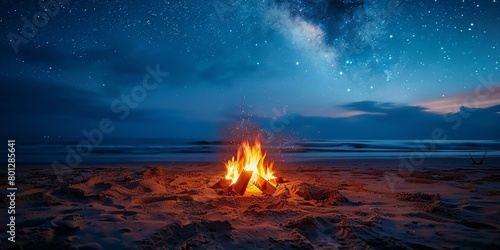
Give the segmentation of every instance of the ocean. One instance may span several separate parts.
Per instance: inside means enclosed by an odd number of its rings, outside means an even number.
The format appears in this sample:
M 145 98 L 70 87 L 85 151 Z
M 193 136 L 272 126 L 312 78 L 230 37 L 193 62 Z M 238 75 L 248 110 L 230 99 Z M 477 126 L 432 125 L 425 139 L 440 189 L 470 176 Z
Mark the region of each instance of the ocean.
M 238 143 L 229 141 L 210 140 L 174 139 L 121 139 L 107 138 L 98 144 L 82 144 L 81 140 L 75 139 L 48 138 L 34 139 L 15 139 L 16 143 L 16 162 L 37 163 L 51 163 L 55 161 L 62 162 L 70 161 L 84 163 L 114 163 L 137 162 L 165 162 L 188 161 L 226 161 L 236 154 Z M 431 158 L 469 158 L 469 154 L 478 161 L 487 150 L 487 157 L 500 157 L 500 140 L 449 140 L 439 143 L 431 141 L 411 140 L 296 140 L 272 144 L 263 144 L 263 148 L 268 154 L 267 159 L 275 161 L 297 161 L 317 159 L 338 159 L 389 158 L 413 156 Z

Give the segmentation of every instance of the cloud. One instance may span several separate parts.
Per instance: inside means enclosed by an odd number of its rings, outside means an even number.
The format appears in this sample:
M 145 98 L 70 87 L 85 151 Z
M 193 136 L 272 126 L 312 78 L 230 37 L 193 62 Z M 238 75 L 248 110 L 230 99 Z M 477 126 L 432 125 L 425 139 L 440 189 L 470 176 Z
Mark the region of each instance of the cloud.
M 370 114 L 381 114 L 385 115 L 406 114 L 416 114 L 424 110 L 424 108 L 417 106 L 410 106 L 398 105 L 394 103 L 387 102 L 381 103 L 383 102 L 367 101 L 362 101 L 358 102 L 354 102 L 338 106 L 347 110 L 363 112 Z
M 137 46 L 126 42 L 119 44 L 115 41 L 111 41 L 106 47 L 98 48 L 89 48 L 73 54 L 61 48 L 48 45 L 42 46 L 38 48 L 33 46 L 25 46 L 17 56 L 23 60 L 25 64 L 31 64 L 38 68 L 40 64 L 54 66 L 65 72 L 73 72 L 75 76 L 81 76 L 80 80 L 87 78 L 86 69 L 100 76 L 93 78 L 97 81 L 106 83 L 105 93 L 115 96 L 121 92 L 123 88 L 141 83 L 145 75 L 147 66 L 159 65 L 161 70 L 169 73 L 168 81 L 164 83 L 172 86 L 188 84 L 201 84 L 206 83 L 216 85 L 230 85 L 255 73 L 266 74 L 273 74 L 267 69 L 258 68 L 254 63 L 233 57 L 228 59 L 229 55 L 223 55 L 223 58 L 217 58 L 204 67 L 199 66 L 200 62 L 196 59 L 196 55 L 190 56 L 177 50 L 174 44 L 165 48 L 156 48 L 145 46 Z M 11 61 L 13 55 L 6 53 L 1 53 L 0 58 Z
M 75 87 L 70 84 L 55 82 L 30 80 L 24 79 L 13 79 L 3 78 L 0 82 L 0 99 L 8 105 L 3 105 L 0 109 L 2 114 L 13 115 L 78 115 L 91 117 L 96 115 L 96 112 L 100 112 L 104 103 L 103 96 L 97 93 Z
M 500 105 L 484 108 L 463 108 L 459 111 L 445 115 L 434 113 L 420 106 L 402 105 L 391 103 L 383 103 L 371 101 L 363 101 L 344 104 L 340 106 L 351 112 L 360 112 L 356 115 L 345 117 L 328 117 L 296 115 L 284 116 L 290 122 L 285 127 L 284 131 L 298 136 L 302 139 L 418 139 L 431 139 L 433 130 L 437 128 L 442 129 L 449 139 L 500 139 L 500 132 L 497 127 L 500 122 Z M 268 126 L 270 119 L 262 117 L 253 117 L 254 121 L 264 128 Z
M 183 54 L 176 52 L 172 49 L 139 48 L 132 48 L 128 50 L 130 51 L 122 52 L 123 56 L 127 60 L 116 60 L 116 56 L 110 63 L 110 67 L 115 74 L 127 77 L 134 76 L 138 76 L 142 78 L 146 72 L 145 70 L 146 66 L 159 64 L 161 69 L 166 70 L 170 73 L 169 78 L 185 77 L 191 75 L 196 69 L 195 64 Z
M 117 128 L 110 137 L 176 137 L 181 136 L 188 137 L 192 135 L 202 138 L 204 133 L 213 137 L 216 130 L 215 126 L 209 122 L 193 120 L 189 113 L 181 110 L 140 106 L 134 109 L 130 108 L 130 113 L 124 120 L 119 119 L 122 112 L 117 113 L 113 112 L 110 105 L 113 99 L 109 99 L 105 95 L 79 88 L 69 84 L 57 82 L 2 78 L 0 82 L 0 99 L 2 103 L 0 111 L 4 120 L 8 121 L 0 132 L 0 136 L 40 136 L 49 135 L 53 136 L 74 137 L 82 136 L 81 130 L 85 129 L 89 130 L 98 127 L 100 119 L 109 118 Z
M 415 104 L 426 108 L 432 112 L 443 114 L 456 112 L 463 106 L 474 108 L 484 108 L 496 105 L 500 105 L 500 86 L 498 83 L 494 83 L 491 81 L 477 86 L 476 90 L 465 93 L 448 97 L 424 101 Z
M 71 85 L 57 82 L 2 78 L 0 82 L 0 99 L 2 103 L 0 111 L 4 120 L 8 121 L 0 133 L 3 136 L 22 136 L 67 135 L 74 135 L 87 127 L 88 124 L 110 115 L 110 111 L 102 96 L 94 92 L 77 88 Z

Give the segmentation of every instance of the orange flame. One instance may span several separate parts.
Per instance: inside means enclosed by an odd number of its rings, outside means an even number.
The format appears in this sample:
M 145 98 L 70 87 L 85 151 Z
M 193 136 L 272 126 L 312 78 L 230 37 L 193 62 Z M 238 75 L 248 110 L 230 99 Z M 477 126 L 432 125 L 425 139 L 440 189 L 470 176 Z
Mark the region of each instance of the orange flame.
M 234 157 L 225 164 L 227 169 L 227 173 L 225 178 L 232 181 L 232 184 L 236 183 L 240 174 L 243 170 L 248 171 L 254 171 L 250 181 L 252 182 L 256 181 L 259 175 L 265 179 L 268 180 L 276 178 L 274 175 L 272 168 L 274 163 L 272 162 L 268 164 L 265 162 L 266 152 L 262 153 L 261 148 L 261 144 L 260 139 L 261 138 L 257 137 L 253 146 L 247 140 L 242 142 L 238 149 L 236 159 Z

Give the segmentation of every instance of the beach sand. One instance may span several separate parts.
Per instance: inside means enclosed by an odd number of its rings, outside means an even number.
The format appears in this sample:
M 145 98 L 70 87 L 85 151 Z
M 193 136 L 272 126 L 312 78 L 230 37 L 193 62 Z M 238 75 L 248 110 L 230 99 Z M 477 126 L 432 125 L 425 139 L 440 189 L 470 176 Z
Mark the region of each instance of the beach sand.
M 105 166 L 81 166 L 61 176 L 64 182 L 60 183 L 49 166 L 31 166 L 17 172 L 16 221 L 16 243 L 1 243 L 11 249 L 389 249 L 500 249 L 500 186 L 499 159 L 491 158 L 482 166 L 471 166 L 466 159 L 429 159 L 421 166 L 412 170 L 398 168 L 399 160 L 340 160 L 276 163 L 276 176 L 283 177 L 285 183 L 279 185 L 274 195 L 262 195 L 255 187 L 242 196 L 228 194 L 224 190 L 211 188 L 226 174 L 222 163 L 152 163 Z M 2 234 L 8 231 L 3 220 Z M 7 207 L 7 199 L 2 199 L 2 207 Z

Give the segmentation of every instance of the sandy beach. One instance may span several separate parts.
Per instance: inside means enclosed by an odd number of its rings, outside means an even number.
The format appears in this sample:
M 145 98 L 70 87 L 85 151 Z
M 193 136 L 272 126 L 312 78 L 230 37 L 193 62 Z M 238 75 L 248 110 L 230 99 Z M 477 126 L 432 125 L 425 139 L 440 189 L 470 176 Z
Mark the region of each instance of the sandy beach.
M 498 172 L 499 158 L 490 158 L 485 165 L 472 166 L 464 159 L 428 159 L 423 166 L 410 172 L 397 171 L 398 160 L 341 160 L 276 163 L 275 174 L 285 180 L 272 195 L 265 195 L 251 185 L 243 197 L 213 186 L 226 174 L 223 163 L 211 162 L 82 166 L 64 175 L 61 184 L 48 166 L 32 166 L 18 171 L 17 198 L 16 244 L 10 244 L 10 249 L 404 249 L 498 249 L 500 245 L 500 176 Z M 399 178 L 391 191 L 386 176 L 392 173 Z M 8 200 L 2 199 L 2 207 L 6 207 Z M 4 225 L 2 231 L 8 231 Z

